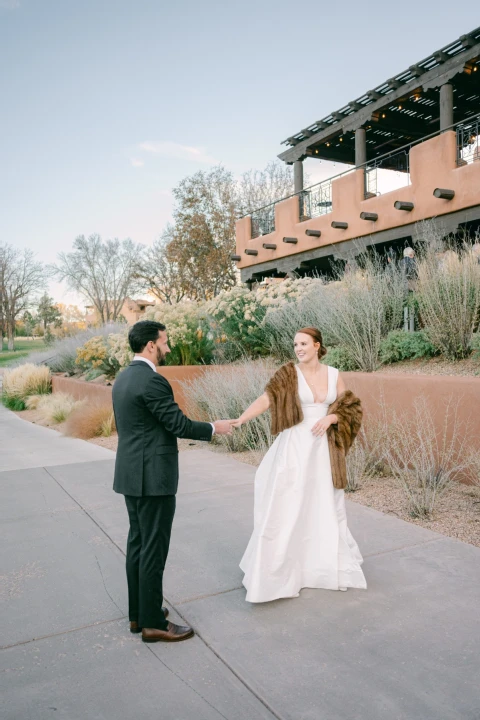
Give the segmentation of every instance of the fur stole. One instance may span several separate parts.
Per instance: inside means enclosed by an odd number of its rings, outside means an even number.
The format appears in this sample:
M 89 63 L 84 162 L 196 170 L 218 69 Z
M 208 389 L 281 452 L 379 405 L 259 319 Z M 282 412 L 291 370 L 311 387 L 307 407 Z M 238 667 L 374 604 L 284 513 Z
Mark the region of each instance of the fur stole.
M 327 431 L 333 486 L 338 489 L 344 489 L 347 483 L 346 456 L 352 445 L 361 427 L 363 413 L 360 400 L 351 390 L 345 390 L 328 409 L 328 413 L 337 415 L 338 423 L 329 427 Z
M 298 378 L 294 363 L 290 362 L 280 367 L 268 383 L 265 390 L 270 402 L 271 420 L 271 430 L 273 435 L 276 435 L 284 430 L 292 427 L 303 421 L 304 417 L 300 402 L 298 391 Z
M 328 414 L 337 414 L 338 424 L 330 426 L 327 432 L 331 464 L 333 484 L 335 488 L 342 489 L 346 487 L 347 481 L 345 458 L 361 426 L 362 414 L 361 401 L 348 389 L 338 397 L 328 410 Z M 274 375 L 266 386 L 265 390 L 270 402 L 271 420 L 271 432 L 275 435 L 300 423 L 304 418 L 298 391 L 298 378 L 297 371 L 293 362 L 289 362 L 281 367 Z

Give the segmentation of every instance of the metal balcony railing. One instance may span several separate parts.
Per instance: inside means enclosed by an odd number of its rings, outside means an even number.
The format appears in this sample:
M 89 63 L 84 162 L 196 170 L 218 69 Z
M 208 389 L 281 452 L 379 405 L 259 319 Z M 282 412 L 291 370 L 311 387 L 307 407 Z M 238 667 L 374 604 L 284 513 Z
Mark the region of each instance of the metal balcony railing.
M 271 233 L 275 230 L 275 209 L 276 201 L 253 212 L 251 216 L 251 239 Z
M 457 163 L 459 166 L 471 163 L 475 161 L 480 161 L 480 115 L 470 121 L 458 125 L 456 129 L 457 143 Z
M 366 164 L 365 169 L 365 199 L 375 196 L 410 185 L 409 158 L 410 146 L 395 153 L 391 153 Z
M 442 130 L 414 141 L 394 151 L 377 158 L 359 167 L 355 167 L 320 182 L 298 193 L 299 201 L 299 218 L 302 221 L 332 212 L 332 185 L 333 181 L 356 170 L 364 169 L 365 199 L 410 185 L 410 152 L 411 148 L 441 134 Z M 457 165 L 463 165 L 480 160 L 480 115 L 450 126 L 447 130 L 456 131 L 457 143 Z M 275 231 L 275 207 L 277 203 L 295 195 L 290 195 L 279 199 L 251 213 L 252 238 L 270 234 Z
M 299 212 L 300 220 L 304 220 L 323 215 L 332 211 L 332 178 L 322 181 L 299 193 Z

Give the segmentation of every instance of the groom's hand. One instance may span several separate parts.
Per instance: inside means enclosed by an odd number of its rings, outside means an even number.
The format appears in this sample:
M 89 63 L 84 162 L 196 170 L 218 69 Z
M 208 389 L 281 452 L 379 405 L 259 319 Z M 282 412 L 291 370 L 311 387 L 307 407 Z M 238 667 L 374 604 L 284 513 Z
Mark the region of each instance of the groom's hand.
M 232 435 L 232 428 L 230 420 L 218 420 L 213 423 L 215 430 L 215 434 L 222 435 Z

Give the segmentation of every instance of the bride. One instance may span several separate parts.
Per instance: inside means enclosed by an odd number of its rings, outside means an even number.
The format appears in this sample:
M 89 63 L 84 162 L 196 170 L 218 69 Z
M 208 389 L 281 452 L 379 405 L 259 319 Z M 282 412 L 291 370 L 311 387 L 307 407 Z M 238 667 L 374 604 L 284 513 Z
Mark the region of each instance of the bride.
M 237 428 L 271 408 L 272 433 L 278 435 L 258 468 L 255 480 L 254 529 L 240 566 L 245 575 L 243 583 L 247 590 L 246 600 L 253 603 L 298 596 L 301 589 L 306 587 L 339 590 L 350 588 L 367 588 L 361 565 L 363 558 L 347 526 L 344 492 L 346 481 L 345 455 L 359 430 L 361 419 L 360 401 L 346 387 L 337 369 L 319 363 L 326 353 L 320 331 L 315 328 L 304 328 L 295 335 L 294 346 L 298 364 L 289 363 L 281 367 L 267 385 L 266 390 L 232 425 Z

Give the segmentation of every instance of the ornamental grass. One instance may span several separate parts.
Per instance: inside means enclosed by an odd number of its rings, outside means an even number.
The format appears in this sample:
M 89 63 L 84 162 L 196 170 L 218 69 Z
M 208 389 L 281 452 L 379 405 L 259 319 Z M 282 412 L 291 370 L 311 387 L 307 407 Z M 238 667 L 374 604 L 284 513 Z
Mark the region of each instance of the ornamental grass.
M 36 409 L 40 412 L 41 419 L 50 424 L 59 424 L 65 422 L 70 415 L 74 410 L 82 405 L 84 401 L 78 401 L 69 394 L 59 392 L 44 396 L 33 396 L 27 399 L 27 409 Z
M 267 360 L 245 361 L 226 367 L 219 367 L 217 371 L 206 373 L 190 382 L 182 383 L 188 407 L 187 414 L 194 419 L 212 421 L 219 419 L 237 419 L 257 397 L 263 394 L 266 385 L 278 366 Z M 267 412 L 244 425 L 230 436 L 216 436 L 215 441 L 224 446 L 230 451 L 236 452 L 251 450 L 262 453 L 266 451 L 273 441 L 270 429 L 270 413 Z
M 72 437 L 88 440 L 97 437 L 110 437 L 116 430 L 113 409 L 110 403 L 101 402 L 93 403 L 87 401 L 72 411 L 67 420 L 65 430 L 65 434 Z
M 27 363 L 11 370 L 5 371 L 3 378 L 2 400 L 5 406 L 13 410 L 24 410 L 26 406 L 26 401 L 29 396 L 36 395 L 44 395 L 51 392 L 51 374 L 49 368 L 42 366 L 38 366 L 31 363 Z

